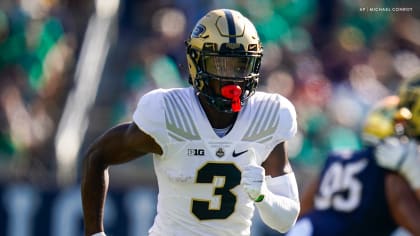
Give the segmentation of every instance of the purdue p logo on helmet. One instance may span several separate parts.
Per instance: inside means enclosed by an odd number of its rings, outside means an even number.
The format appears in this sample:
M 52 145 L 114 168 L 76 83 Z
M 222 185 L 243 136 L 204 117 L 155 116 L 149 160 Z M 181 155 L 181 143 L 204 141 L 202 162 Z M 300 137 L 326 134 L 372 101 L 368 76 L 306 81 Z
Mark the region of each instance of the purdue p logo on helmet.
M 216 80 L 224 83 L 228 82 L 239 85 L 241 89 L 240 103 L 244 105 L 249 97 L 253 95 L 258 84 L 259 75 L 262 53 L 262 46 L 255 27 L 250 20 L 237 11 L 226 9 L 217 9 L 210 12 L 198 21 L 186 43 L 187 51 L 187 58 L 190 81 L 194 88 L 206 98 L 207 102 L 221 111 L 227 112 L 231 112 L 230 105 L 231 101 L 224 97 L 216 95 L 210 88 L 209 84 L 211 80 Z

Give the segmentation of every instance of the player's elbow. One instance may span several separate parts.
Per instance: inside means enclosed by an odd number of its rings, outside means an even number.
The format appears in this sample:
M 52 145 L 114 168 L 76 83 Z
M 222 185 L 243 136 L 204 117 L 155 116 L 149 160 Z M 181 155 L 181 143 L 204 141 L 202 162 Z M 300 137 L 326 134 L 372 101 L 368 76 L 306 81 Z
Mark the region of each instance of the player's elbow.
M 96 170 L 97 171 L 101 171 L 105 170 L 108 166 L 104 160 L 103 155 L 103 151 L 99 148 L 92 146 L 88 151 L 84 157 L 82 165 L 83 169 L 84 172 L 88 172 Z
M 284 198 L 280 196 L 280 199 L 272 204 L 264 204 L 258 205 L 260 216 L 263 222 L 264 222 L 271 228 L 277 231 L 282 233 L 286 233 L 295 223 L 298 217 L 300 209 L 300 205 L 299 201 Z
M 300 210 L 300 206 L 299 202 L 293 202 L 287 211 L 285 211 L 286 213 L 283 219 L 283 223 L 281 224 L 277 230 L 282 233 L 286 233 L 287 232 L 293 227 L 296 222 L 299 215 Z

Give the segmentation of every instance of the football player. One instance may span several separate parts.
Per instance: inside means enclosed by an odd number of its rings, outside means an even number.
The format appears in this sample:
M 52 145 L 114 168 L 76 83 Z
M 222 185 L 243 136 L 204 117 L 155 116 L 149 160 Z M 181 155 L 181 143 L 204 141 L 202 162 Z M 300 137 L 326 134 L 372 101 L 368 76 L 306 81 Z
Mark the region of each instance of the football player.
M 418 75 L 409 80 L 405 81 L 400 87 L 398 95 L 400 99 L 399 106 L 401 110 L 408 114 L 409 118 L 400 128 L 400 135 L 391 137 L 384 140 L 376 149 L 376 156 L 378 164 L 385 168 L 393 170 L 399 173 L 406 178 L 410 185 L 416 192 L 417 197 L 420 202 L 420 155 L 418 151 L 418 143 L 420 140 L 420 75 Z
M 368 115 L 363 128 L 363 139 L 366 145 L 362 150 L 333 152 L 328 157 L 319 177 L 306 189 L 301 201 L 301 216 L 294 227 L 289 232 L 286 236 L 355 236 L 389 235 L 400 226 L 406 229 L 414 235 L 420 235 L 420 225 L 418 221 L 420 217 L 420 202 L 417 201 L 416 196 L 404 177 L 397 173 L 385 169 L 378 165 L 375 156 L 375 147 L 384 139 L 396 134 L 400 125 L 411 117 L 406 109 L 398 109 L 399 100 L 398 96 L 390 96 L 381 101 Z
M 251 218 L 256 207 L 264 223 L 280 232 L 286 232 L 296 221 L 300 208 L 296 179 L 287 158 L 286 142 L 295 135 L 297 128 L 295 107 L 282 95 L 256 92 L 263 49 L 254 25 L 238 11 L 226 9 L 218 9 L 211 11 L 199 20 L 186 43 L 186 56 L 188 62 L 191 88 L 158 89 L 150 92 L 141 98 L 134 113 L 132 122 L 119 125 L 108 130 L 91 145 L 84 158 L 82 182 L 81 186 L 85 228 L 85 235 L 105 235 L 103 226 L 104 208 L 108 186 L 108 168 L 113 165 L 127 162 L 148 153 L 154 153 L 153 160 L 159 190 L 156 217 L 148 235 L 250 235 Z

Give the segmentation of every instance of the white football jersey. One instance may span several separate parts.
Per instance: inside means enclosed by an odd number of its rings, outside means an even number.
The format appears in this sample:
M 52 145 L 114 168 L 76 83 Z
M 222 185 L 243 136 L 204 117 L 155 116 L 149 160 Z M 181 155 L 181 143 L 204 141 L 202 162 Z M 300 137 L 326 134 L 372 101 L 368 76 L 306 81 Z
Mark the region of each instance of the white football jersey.
M 148 235 L 182 236 L 189 235 L 220 235 L 227 236 L 250 235 L 251 220 L 254 212 L 254 205 L 240 184 L 242 170 L 253 161 L 260 165 L 278 143 L 288 140 L 295 135 L 297 128 L 295 107 L 282 95 L 257 92 L 251 97 L 239 113 L 236 121 L 229 133 L 223 137 L 219 137 L 212 128 L 192 87 L 165 90 L 159 89 L 150 92 L 142 97 L 133 116 L 133 120 L 141 130 L 153 137 L 163 150 L 163 154 L 154 156 L 154 165 L 159 187 L 157 215 Z

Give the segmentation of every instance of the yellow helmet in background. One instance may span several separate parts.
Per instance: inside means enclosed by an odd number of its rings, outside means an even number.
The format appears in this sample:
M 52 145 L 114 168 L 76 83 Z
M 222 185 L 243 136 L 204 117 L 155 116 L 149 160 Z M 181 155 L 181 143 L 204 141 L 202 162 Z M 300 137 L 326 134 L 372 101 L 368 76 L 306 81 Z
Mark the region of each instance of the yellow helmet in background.
M 262 46 L 255 27 L 248 18 L 244 17 L 240 12 L 228 9 L 213 10 L 208 13 L 198 21 L 186 43 L 187 58 L 189 73 L 189 81 L 199 94 L 203 94 L 207 102 L 221 111 L 228 112 L 232 112 L 230 106 L 232 102 L 231 100 L 216 94 L 210 89 L 209 84 L 212 80 L 225 83 L 231 83 L 240 86 L 240 102 L 243 106 L 247 99 L 253 95 L 258 84 L 262 53 Z
M 406 121 L 411 119 L 411 113 L 407 109 L 399 107 L 400 99 L 398 96 L 389 96 L 384 98 L 374 105 L 371 110 L 368 114 L 365 120 L 363 127 L 362 133 L 362 137 L 365 142 L 369 144 L 376 144 L 381 140 L 387 137 L 395 135 L 402 135 L 405 131 L 405 125 Z
M 409 136 L 420 140 L 420 75 L 418 75 L 406 81 L 401 85 L 399 90 L 398 95 L 400 99 L 399 107 L 408 111 L 413 115 L 407 122 L 405 133 Z

